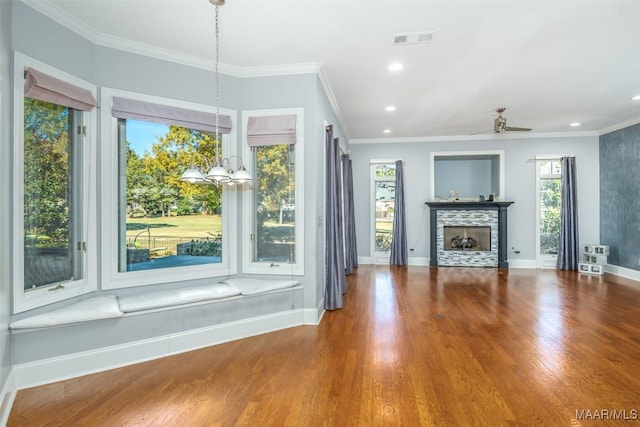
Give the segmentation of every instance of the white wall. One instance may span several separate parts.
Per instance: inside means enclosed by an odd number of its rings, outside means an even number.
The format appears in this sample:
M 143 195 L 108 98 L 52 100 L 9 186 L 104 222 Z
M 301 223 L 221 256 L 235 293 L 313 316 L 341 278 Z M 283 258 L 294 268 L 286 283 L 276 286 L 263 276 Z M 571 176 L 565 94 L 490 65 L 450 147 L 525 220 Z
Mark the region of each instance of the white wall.
M 435 195 L 446 199 L 454 189 L 461 198 L 476 197 L 481 194 L 487 196 L 493 192 L 498 192 L 499 187 L 492 188 L 493 181 L 492 170 L 494 162 L 489 159 L 476 159 L 474 160 L 437 160 L 434 167 L 435 185 Z
M 566 136 L 568 137 L 477 140 L 441 141 L 430 142 L 350 144 L 350 148 L 353 159 L 357 242 L 360 257 L 368 257 L 370 249 L 370 218 L 369 159 L 401 159 L 405 161 L 405 186 L 407 205 L 408 246 L 411 250 L 408 256 L 422 258 L 429 256 L 429 224 L 428 209 L 424 204 L 429 199 L 429 156 L 431 152 L 452 151 L 505 150 L 505 195 L 502 200 L 515 202 L 508 210 L 508 259 L 528 263 L 536 258 L 536 212 L 535 189 L 535 163 L 527 161 L 537 155 L 575 155 L 577 164 L 580 238 L 582 242 L 597 242 L 599 238 L 599 152 L 597 136 Z M 516 254 L 511 250 L 512 246 L 521 253 Z
M 10 226 L 11 200 L 11 149 L 11 86 L 11 2 L 0 1 L 0 204 L 2 208 L 0 212 L 0 234 L 3 238 L 0 244 L 0 391 L 2 389 L 11 367 L 11 342 L 8 327 L 10 315 L 11 289 L 10 261 L 11 257 L 9 239 L 11 232 Z M 0 404 L 4 396 L 0 395 Z

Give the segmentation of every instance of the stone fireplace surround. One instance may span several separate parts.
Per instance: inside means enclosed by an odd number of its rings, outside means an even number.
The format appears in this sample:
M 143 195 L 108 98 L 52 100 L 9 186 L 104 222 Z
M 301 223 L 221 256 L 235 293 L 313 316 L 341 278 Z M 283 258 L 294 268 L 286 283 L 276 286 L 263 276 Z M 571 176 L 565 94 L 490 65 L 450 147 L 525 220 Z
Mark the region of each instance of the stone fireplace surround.
M 463 266 L 508 268 L 507 255 L 507 208 L 514 202 L 425 202 L 430 208 L 430 266 Z M 444 226 L 491 226 L 491 251 L 444 251 Z

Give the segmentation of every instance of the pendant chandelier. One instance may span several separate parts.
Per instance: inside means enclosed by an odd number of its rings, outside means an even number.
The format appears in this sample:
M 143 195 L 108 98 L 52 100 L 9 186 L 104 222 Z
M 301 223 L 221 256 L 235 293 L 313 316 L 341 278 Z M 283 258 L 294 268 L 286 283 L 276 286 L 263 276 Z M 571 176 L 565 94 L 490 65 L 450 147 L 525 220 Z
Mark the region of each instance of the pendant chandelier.
M 244 166 L 242 160 L 239 156 L 233 156 L 221 158 L 219 151 L 220 146 L 219 117 L 219 95 L 220 91 L 219 76 L 219 6 L 223 6 L 226 0 L 209 0 L 215 7 L 215 83 L 216 87 L 215 98 L 215 105 L 216 109 L 215 118 L 215 139 L 215 157 L 213 161 L 204 160 L 204 166 L 209 171 L 204 173 L 197 169 L 193 164 L 185 170 L 180 179 L 186 182 L 200 184 L 239 184 L 251 182 L 252 178 Z M 237 159 L 237 169 L 232 169 L 231 159 Z

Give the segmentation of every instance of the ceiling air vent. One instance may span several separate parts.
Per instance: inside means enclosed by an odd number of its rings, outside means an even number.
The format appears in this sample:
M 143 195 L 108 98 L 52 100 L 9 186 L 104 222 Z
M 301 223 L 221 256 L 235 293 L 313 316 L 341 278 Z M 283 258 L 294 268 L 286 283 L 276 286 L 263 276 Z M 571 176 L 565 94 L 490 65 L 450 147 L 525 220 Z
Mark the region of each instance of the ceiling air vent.
M 431 31 L 429 32 L 422 32 L 404 33 L 400 33 L 394 34 L 394 44 L 413 44 L 428 43 L 432 42 L 435 35 L 435 31 Z

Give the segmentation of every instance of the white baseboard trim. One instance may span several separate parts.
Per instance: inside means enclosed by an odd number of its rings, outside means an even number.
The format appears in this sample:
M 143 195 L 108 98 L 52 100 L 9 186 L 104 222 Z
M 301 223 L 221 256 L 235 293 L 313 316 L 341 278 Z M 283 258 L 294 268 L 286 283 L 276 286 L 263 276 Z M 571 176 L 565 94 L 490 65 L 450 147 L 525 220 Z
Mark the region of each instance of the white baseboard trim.
M 429 257 L 408 257 L 408 265 L 413 266 L 429 266 Z M 371 265 L 372 263 L 371 257 L 367 256 L 358 256 L 358 265 Z
M 606 264 L 605 267 L 605 272 L 609 273 L 625 278 L 637 281 L 640 281 L 640 271 L 627 268 L 613 265 Z
M 408 260 L 408 265 L 411 266 L 429 266 L 429 261 L 431 260 L 427 257 L 409 257 Z
M 522 269 L 535 269 L 537 268 L 537 264 L 535 259 L 531 260 L 532 259 L 510 259 L 508 260 L 509 266 L 509 268 Z
M 509 268 L 518 268 L 535 269 L 537 264 L 536 265 L 536 260 L 522 259 L 509 259 Z M 409 257 L 408 261 L 408 265 L 413 266 L 430 266 L 430 257 Z M 358 256 L 358 264 L 367 265 L 371 265 L 371 258 L 367 256 Z
M 371 263 L 371 258 L 368 256 L 358 256 L 358 264 L 366 265 L 370 265 Z
M 9 373 L 2 388 L 0 399 L 0 426 L 4 426 L 7 424 L 13 403 L 15 399 L 16 394 L 16 390 L 14 378 L 14 369 L 12 368 Z
M 197 329 L 136 342 L 32 362 L 14 365 L 11 391 L 42 385 L 121 367 L 236 340 L 305 324 L 317 325 L 322 314 L 315 309 L 298 309 Z
M 319 325 L 325 312 L 324 305 L 324 298 L 322 298 L 320 302 L 315 309 L 304 309 L 303 316 L 304 314 L 304 324 L 309 325 Z

